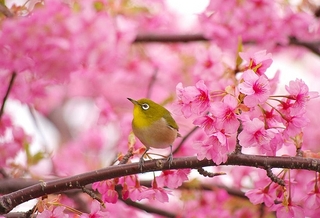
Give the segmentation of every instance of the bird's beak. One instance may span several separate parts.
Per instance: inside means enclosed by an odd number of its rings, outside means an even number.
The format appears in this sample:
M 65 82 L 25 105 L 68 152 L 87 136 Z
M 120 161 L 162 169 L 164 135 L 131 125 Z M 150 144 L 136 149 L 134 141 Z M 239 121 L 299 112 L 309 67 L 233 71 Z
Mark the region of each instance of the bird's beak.
M 138 105 L 138 102 L 137 101 L 130 98 L 126 98 L 134 104 L 134 105 Z

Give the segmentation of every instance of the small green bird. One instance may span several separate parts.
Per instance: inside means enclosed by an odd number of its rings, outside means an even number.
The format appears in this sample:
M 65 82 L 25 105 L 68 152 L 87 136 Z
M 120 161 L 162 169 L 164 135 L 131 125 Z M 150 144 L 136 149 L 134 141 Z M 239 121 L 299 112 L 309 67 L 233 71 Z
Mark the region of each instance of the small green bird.
M 139 166 L 141 170 L 144 164 L 144 155 L 146 154 L 150 147 L 157 148 L 166 148 L 170 146 L 170 154 L 167 160 L 169 163 L 169 167 L 172 163 L 173 158 L 172 151 L 172 144 L 176 138 L 180 136 L 178 132 L 179 128 L 175 121 L 168 110 L 162 106 L 156 103 L 149 99 L 144 98 L 139 100 L 135 100 L 128 98 L 134 105 L 133 113 L 132 128 L 133 132 L 138 139 L 145 145 L 146 149 L 139 161 Z

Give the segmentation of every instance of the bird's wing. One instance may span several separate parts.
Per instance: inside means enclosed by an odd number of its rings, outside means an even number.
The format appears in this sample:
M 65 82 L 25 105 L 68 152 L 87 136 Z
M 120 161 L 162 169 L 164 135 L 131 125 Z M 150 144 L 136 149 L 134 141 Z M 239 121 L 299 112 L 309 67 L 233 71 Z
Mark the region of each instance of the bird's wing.
M 170 114 L 166 114 L 168 115 L 164 115 L 165 120 L 167 121 L 168 127 L 178 130 L 179 130 L 179 128 L 177 124 Z

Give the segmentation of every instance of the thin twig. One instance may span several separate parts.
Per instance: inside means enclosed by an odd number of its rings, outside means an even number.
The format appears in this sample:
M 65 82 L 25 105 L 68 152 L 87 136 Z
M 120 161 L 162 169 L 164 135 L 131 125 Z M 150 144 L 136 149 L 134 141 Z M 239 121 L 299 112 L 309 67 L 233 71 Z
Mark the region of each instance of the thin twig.
M 118 165 L 126 164 L 133 155 L 133 147 L 130 147 L 128 150 L 127 154 L 123 156 L 123 157 L 120 161 Z
M 105 207 L 105 205 L 103 201 L 91 190 L 89 189 L 84 186 L 81 187 L 81 188 L 83 192 L 87 194 L 92 198 L 98 201 L 101 205 L 101 206 Z
M 237 131 L 236 143 L 236 147 L 234 152 L 232 153 L 237 154 L 241 154 L 242 152 L 242 146 L 241 146 L 239 141 L 239 137 L 238 137 L 240 133 L 241 133 L 243 129 L 242 123 L 239 119 L 240 123 L 240 125 Z
M 209 177 L 212 178 L 216 176 L 225 175 L 227 174 L 224 172 L 213 173 L 205 170 L 204 168 L 198 168 L 197 170 L 199 174 L 205 177 Z
M 270 167 L 266 167 L 265 169 L 267 173 L 267 176 L 274 182 L 282 186 L 285 186 L 285 184 L 284 180 L 278 177 L 274 174 L 273 173 Z
M 187 139 L 199 128 L 197 126 L 195 127 L 188 133 L 184 136 L 179 144 L 172 153 L 175 154 L 176 154 Z
M 13 85 L 15 77 L 16 77 L 16 73 L 14 71 L 11 76 L 10 82 L 4 97 L 2 101 L 1 109 L 0 110 L 0 121 L 2 116 L 3 115 L 4 111 L 5 104 L 9 95 L 11 89 Z

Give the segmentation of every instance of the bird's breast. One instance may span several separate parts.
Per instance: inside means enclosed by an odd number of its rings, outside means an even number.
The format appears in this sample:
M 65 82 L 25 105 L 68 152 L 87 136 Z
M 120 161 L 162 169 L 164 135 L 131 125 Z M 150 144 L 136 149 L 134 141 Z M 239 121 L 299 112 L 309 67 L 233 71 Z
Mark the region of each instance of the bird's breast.
M 134 133 L 143 144 L 147 147 L 161 148 L 165 148 L 171 145 L 172 145 L 178 134 L 177 130 L 169 126 L 164 118 L 162 118 L 149 125 L 150 126 L 142 125 L 140 124 L 142 123 L 137 123 L 133 119 L 132 125 L 133 131 Z

